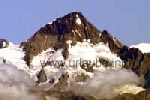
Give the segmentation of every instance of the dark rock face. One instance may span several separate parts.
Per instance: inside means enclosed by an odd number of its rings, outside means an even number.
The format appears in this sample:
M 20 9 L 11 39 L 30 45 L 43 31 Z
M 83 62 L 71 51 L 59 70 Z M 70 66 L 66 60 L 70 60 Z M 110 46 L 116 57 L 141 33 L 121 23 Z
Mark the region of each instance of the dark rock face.
M 6 39 L 0 39 L 0 48 L 4 48 L 8 47 L 9 43 Z
M 84 73 L 81 73 L 81 75 L 77 75 L 75 78 L 75 81 L 78 82 L 86 82 L 89 78 L 89 76 L 88 75 L 84 75 Z
M 28 41 L 21 44 L 21 46 L 25 47 L 24 48 L 24 52 L 25 50 L 26 55 L 24 59 L 25 59 L 25 62 L 26 60 L 29 67 L 31 63 L 31 60 L 34 58 L 32 57 L 42 52 L 42 50 L 46 50 L 48 48 L 52 47 L 56 49 L 62 47 L 63 44 L 62 43 L 57 41 L 58 40 L 58 36 L 56 35 L 52 35 L 46 34 L 48 35 L 42 34 L 37 33 L 29 39 L 28 40 Z
M 149 88 L 150 90 L 150 73 L 144 75 L 146 81 L 144 86 L 145 88 Z
M 47 77 L 44 69 L 42 68 L 38 75 L 37 74 L 38 82 L 38 83 L 47 81 Z
M 100 63 L 104 66 L 107 67 L 108 66 L 112 66 L 112 63 L 107 60 L 106 60 L 103 58 L 99 58 Z
M 50 47 L 55 49 L 56 50 L 60 48 L 64 48 L 67 49 L 66 46 L 66 41 L 68 40 L 72 40 L 72 45 L 75 45 L 77 41 L 82 42 L 84 38 L 85 39 L 90 39 L 91 41 L 91 43 L 95 44 L 101 41 L 109 44 L 109 47 L 114 51 L 119 48 L 123 46 L 122 45 L 118 40 L 113 37 L 106 31 L 101 32 L 88 21 L 87 20 L 80 12 L 74 12 L 70 13 L 61 18 L 57 18 L 56 21 L 52 22 L 52 24 L 48 24 L 43 27 L 38 31 L 30 38 L 25 42 L 21 43 L 21 45 L 26 53 L 25 59 L 27 62 L 28 66 L 31 66 L 31 61 L 33 58 L 33 56 L 35 56 L 41 52 L 43 50 L 50 48 Z M 68 55 L 68 53 L 69 52 L 65 51 L 63 53 L 64 58 L 66 59 Z M 81 22 L 81 24 L 77 23 L 78 22 L 76 22 L 78 18 Z
M 101 41 L 105 43 L 108 43 L 109 47 L 111 50 L 112 51 L 116 53 L 118 50 L 118 49 L 123 47 L 123 44 L 121 43 L 114 37 L 109 33 L 107 32 L 109 31 L 104 30 L 102 33 L 101 37 Z
M 150 88 L 150 61 L 149 63 L 150 59 L 150 54 L 142 54 L 142 53 L 139 49 L 135 48 L 129 48 L 126 46 L 124 46 L 124 47 L 120 49 L 119 54 L 120 58 L 125 62 L 124 68 L 131 69 L 138 75 L 141 77 L 141 76 L 145 76 L 144 77 L 146 81 L 144 84 L 145 89 L 146 88 Z
M 64 74 L 59 78 L 58 83 L 55 84 L 54 87 L 56 90 L 65 90 L 66 89 L 68 85 L 68 81 L 69 75 L 70 74 L 66 73 Z

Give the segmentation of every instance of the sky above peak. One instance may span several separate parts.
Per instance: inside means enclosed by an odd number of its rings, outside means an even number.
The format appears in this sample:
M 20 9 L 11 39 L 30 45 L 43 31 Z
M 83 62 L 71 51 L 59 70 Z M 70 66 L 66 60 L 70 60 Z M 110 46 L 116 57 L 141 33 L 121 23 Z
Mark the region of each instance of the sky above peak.
M 23 41 L 24 41 L 31 36 L 44 25 L 54 20 L 55 18 L 64 16 L 65 15 L 70 12 L 79 11 L 93 24 L 100 30 L 108 30 L 111 34 L 119 39 L 122 43 L 127 45 L 136 44 L 143 42 L 149 42 L 150 44 L 150 38 L 149 40 L 150 34 L 150 12 L 150 8 L 149 3 L 150 5 L 150 0 L 93 0 L 95 1 L 89 0 L 88 1 L 82 0 L 78 1 L 72 0 L 38 0 L 4 0 L 0 1 L 0 38 L 4 38 L 8 39 L 8 40 L 18 44 Z

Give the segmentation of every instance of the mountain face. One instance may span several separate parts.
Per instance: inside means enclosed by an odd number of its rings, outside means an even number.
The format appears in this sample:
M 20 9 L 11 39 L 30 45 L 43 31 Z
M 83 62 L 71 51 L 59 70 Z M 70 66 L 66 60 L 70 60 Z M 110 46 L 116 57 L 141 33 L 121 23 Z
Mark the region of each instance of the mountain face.
M 125 46 L 119 50 L 119 55 L 121 59 L 125 62 L 125 65 L 123 67 L 128 69 L 132 69 L 136 74 L 145 79 L 141 79 L 147 81 L 144 83 L 144 87 L 146 88 L 150 88 L 150 83 L 149 85 L 150 81 L 150 61 L 149 63 L 150 57 L 150 53 L 146 53 L 144 54 L 137 48 L 129 48 L 126 46 Z
M 150 58 L 150 54 L 141 52 L 138 48 L 130 48 L 124 45 L 120 42 L 107 31 L 106 30 L 102 31 L 99 30 L 93 25 L 79 12 L 72 12 L 62 17 L 57 19 L 51 23 L 47 24 L 36 32 L 33 36 L 29 38 L 26 42 L 22 42 L 21 45 L 25 53 L 25 57 L 24 58 L 27 63 L 27 65 L 31 68 L 35 66 L 41 66 L 37 64 L 35 64 L 37 60 L 43 61 L 46 59 L 56 60 L 61 58 L 61 60 L 74 59 L 69 57 L 72 56 L 77 56 L 82 58 L 83 57 L 84 59 L 84 56 L 80 56 L 86 54 L 85 58 L 89 56 L 92 58 L 90 55 L 94 55 L 100 57 L 99 58 L 100 63 L 104 66 L 112 66 L 112 62 L 111 64 L 106 58 L 113 58 L 112 54 L 116 54 L 124 63 L 121 68 L 130 69 L 133 71 L 140 77 L 141 83 L 139 83 L 139 85 L 145 88 L 150 88 L 150 64 L 149 62 Z M 60 88 L 61 87 L 67 86 L 67 82 L 70 78 L 70 76 L 68 76 L 68 72 L 64 72 L 60 78 L 58 78 L 59 81 L 55 86 Z M 74 78 L 79 82 L 85 81 L 89 79 L 90 79 L 90 75 L 83 74 L 83 72 L 78 75 Z M 88 72 L 94 72 L 94 68 L 87 64 L 79 66 L 83 69 Z M 44 78 L 38 80 L 43 80 L 47 79 L 46 75 L 43 69 L 42 69 L 38 77 L 42 77 L 44 76 Z M 53 77 L 50 81 L 50 83 L 55 83 L 55 79 Z M 51 62 L 46 61 L 45 66 L 50 65 L 51 65 Z M 95 55 L 95 52 L 91 52 L 94 50 L 97 50 Z M 57 66 L 64 66 L 64 64 L 61 64 Z M 85 45 L 88 47 L 82 49 Z M 53 56 L 47 56 L 47 54 L 51 55 Z M 103 44 L 98 44 L 100 43 L 105 43 Z M 111 54 L 111 56 L 109 52 L 113 53 Z M 107 54 L 104 56 L 105 52 Z M 106 49 L 110 49 L 110 51 L 108 50 Z M 107 55 L 108 53 L 108 57 L 106 57 Z M 90 53 L 89 55 L 87 54 Z
M 75 45 L 77 41 L 78 42 L 82 42 L 85 39 L 90 39 L 91 44 L 95 44 L 99 42 L 104 42 L 105 44 L 108 43 L 111 50 L 111 51 L 115 52 L 120 48 L 123 46 L 119 41 L 105 30 L 102 32 L 100 31 L 95 27 L 79 12 L 73 12 L 71 13 L 70 13 L 61 18 L 57 18 L 56 21 L 55 21 L 50 24 L 48 24 L 43 27 L 38 31 L 30 38 L 25 42 L 21 43 L 21 45 L 26 53 L 25 60 L 26 60 L 28 65 L 31 66 L 31 61 L 33 58 L 33 56 L 35 56 L 45 50 L 49 48 L 59 49 L 60 48 L 67 48 L 66 45 L 66 41 L 68 40 L 72 40 L 72 45 Z M 63 57 L 67 58 L 66 56 L 69 54 L 65 53 Z
M 106 30 L 100 31 L 93 25 L 79 12 L 72 12 L 62 17 L 57 19 L 51 23 L 47 24 L 39 30 L 25 42 L 22 42 L 21 45 L 15 45 L 5 40 L 0 40 L 0 46 L 3 48 L 0 48 L 0 64 L 9 64 L 9 67 L 7 68 L 8 65 L 0 65 L 2 69 L 0 69 L 0 78 L 0 83 L 6 83 L 4 84 L 0 84 L 0 90 L 5 90 L 1 87 L 6 84 L 11 87 L 8 88 L 17 89 L 14 91 L 18 91 L 20 84 L 18 87 L 18 80 L 25 85 L 22 91 L 19 95 L 22 98 L 29 97 L 29 100 L 98 100 L 102 99 L 109 100 L 143 100 L 149 100 L 150 76 L 150 55 L 147 51 L 146 53 L 139 49 L 135 46 L 130 48 L 124 45 L 120 42 L 114 37 Z M 2 93 L 12 94 L 13 96 L 13 91 L 0 91 Z M 23 76 L 20 70 L 26 73 Z M 13 81 L 9 82 L 9 77 L 14 77 L 10 79 Z M 41 94 L 43 99 L 38 99 Z M 27 76 L 29 77 L 24 79 L 21 78 Z M 36 86 L 31 82 L 36 82 Z M 17 100 L 10 96 L 11 99 Z M 32 81 L 28 78 L 31 77 Z M 11 65 L 14 67 L 11 69 Z M 1 93 L 0 96 L 1 99 Z

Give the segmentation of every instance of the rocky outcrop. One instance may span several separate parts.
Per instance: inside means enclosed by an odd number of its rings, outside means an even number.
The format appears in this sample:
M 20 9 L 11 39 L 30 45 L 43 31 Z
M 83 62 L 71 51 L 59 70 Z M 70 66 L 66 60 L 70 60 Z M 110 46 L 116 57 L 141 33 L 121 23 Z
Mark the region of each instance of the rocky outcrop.
M 65 45 L 66 41 L 68 40 L 72 40 L 72 45 L 75 45 L 77 41 L 83 42 L 83 39 L 90 39 L 91 41 L 91 43 L 95 44 L 101 41 L 102 42 L 108 43 L 112 51 L 117 51 L 115 50 L 119 48 L 123 46 L 122 45 L 117 39 L 112 36 L 106 31 L 101 32 L 94 26 L 79 12 L 73 12 L 71 13 L 70 13 L 61 18 L 57 18 L 56 21 L 52 22 L 52 24 L 48 24 L 43 27 L 38 31 L 30 38 L 26 41 L 28 42 L 22 42 L 21 45 L 26 53 L 25 59 L 27 62 L 28 66 L 31 66 L 31 61 L 35 55 L 39 54 L 41 51 L 51 47 L 52 48 L 53 48 L 56 50 L 60 48 L 66 48 Z M 65 58 L 66 60 L 68 53 L 67 51 L 62 52 L 64 53 L 63 55 Z
M 119 40 L 118 40 L 109 33 L 108 32 L 107 30 L 104 30 L 101 35 L 101 41 L 105 43 L 106 45 L 108 42 L 108 45 L 112 52 L 113 52 L 117 53 L 118 49 L 123 47 L 123 45 L 120 41 L 119 43 Z
M 70 74 L 66 73 L 64 74 L 59 78 L 57 83 L 54 85 L 54 89 L 59 90 L 63 90 L 67 89 L 68 85 L 68 81 L 69 75 Z
M 38 75 L 37 74 L 38 82 L 39 83 L 47 81 L 47 77 L 44 69 L 42 68 Z
M 144 77 L 143 81 L 145 79 L 144 87 L 146 88 L 150 88 L 150 61 L 149 63 L 150 59 L 150 54 L 143 54 L 139 49 L 135 48 L 128 48 L 127 46 L 123 46 L 125 47 L 121 48 L 119 52 L 118 53 L 118 54 L 120 57 L 125 63 L 126 64 L 122 67 L 129 69 L 132 69 L 137 75 L 141 77 L 144 76 L 143 79 Z
M 105 67 L 110 66 L 112 66 L 112 63 L 107 60 L 103 58 L 99 58 L 99 62 Z
M 86 20 L 80 12 L 75 12 L 68 14 L 61 18 L 57 18 L 52 24 L 48 24 L 43 27 L 38 31 L 29 39 L 25 42 L 21 43 L 21 46 L 23 46 L 24 50 L 26 53 L 25 60 L 26 60 L 28 65 L 30 66 L 31 63 L 30 63 L 33 57 L 34 56 L 40 53 L 41 51 L 51 47 L 52 49 L 53 47 L 56 51 L 59 48 L 64 48 L 65 41 L 70 39 L 71 40 L 77 41 L 81 41 L 85 38 L 90 38 L 94 39 L 95 35 L 97 37 L 99 32 L 95 27 Z M 80 25 L 76 23 L 76 19 L 79 17 L 82 22 L 82 24 Z M 87 27 L 87 30 L 84 28 Z M 99 38 L 96 39 L 99 40 Z
M 4 48 L 8 47 L 9 43 L 6 39 L 0 39 L 0 48 Z
M 85 73 L 81 73 L 81 75 L 77 75 L 75 78 L 75 81 L 78 82 L 86 82 L 90 77 L 89 76 L 84 74 Z
M 63 45 L 62 43 L 57 41 L 58 40 L 58 36 L 57 35 L 41 34 L 37 33 L 29 39 L 27 40 L 29 41 L 21 43 L 21 46 L 23 46 L 23 48 L 26 54 L 25 58 L 24 58 L 27 63 L 28 66 L 32 66 L 30 65 L 31 63 L 31 59 L 32 61 L 33 57 L 42 52 L 42 50 L 46 50 L 46 49 L 51 47 L 55 49 L 57 49 L 63 46 Z
M 93 72 L 94 70 L 92 65 L 88 63 L 83 63 L 81 66 L 81 68 L 88 72 Z

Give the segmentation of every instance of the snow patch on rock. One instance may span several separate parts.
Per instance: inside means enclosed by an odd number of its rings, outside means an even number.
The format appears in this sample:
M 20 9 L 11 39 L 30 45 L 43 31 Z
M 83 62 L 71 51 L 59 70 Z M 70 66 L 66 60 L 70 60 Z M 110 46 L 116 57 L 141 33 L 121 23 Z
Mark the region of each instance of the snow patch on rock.
M 76 61 L 80 61 L 81 59 L 84 60 L 89 60 L 93 62 L 100 58 L 103 58 L 110 61 L 115 61 L 113 62 L 117 61 L 119 62 L 119 61 L 123 63 L 120 58 L 121 57 L 117 57 L 117 55 L 111 52 L 111 51 L 107 45 L 106 45 L 102 42 L 99 43 L 95 45 L 91 44 L 89 38 L 88 40 L 84 39 L 83 42 L 76 42 L 78 43 L 74 46 L 71 46 L 71 44 L 69 44 L 69 56 L 68 60 Z M 123 67 L 121 66 L 116 64 L 115 63 L 113 67 L 119 68 Z M 70 40 L 67 42 L 71 43 Z
M 4 48 L 0 49 L 0 57 L 1 59 L 6 60 L 6 62 L 17 67 L 19 69 L 23 70 L 27 72 L 29 71 L 29 68 L 24 60 L 24 56 L 25 54 L 23 50 L 21 50 L 23 49 L 18 46 L 20 45 L 16 45 L 12 43 L 9 43 L 9 46 L 6 48 Z
M 139 44 L 130 46 L 130 48 L 137 48 L 143 53 L 150 53 L 150 43 L 141 43 Z
M 82 22 L 78 15 L 76 15 L 76 23 L 80 25 L 81 25 Z

